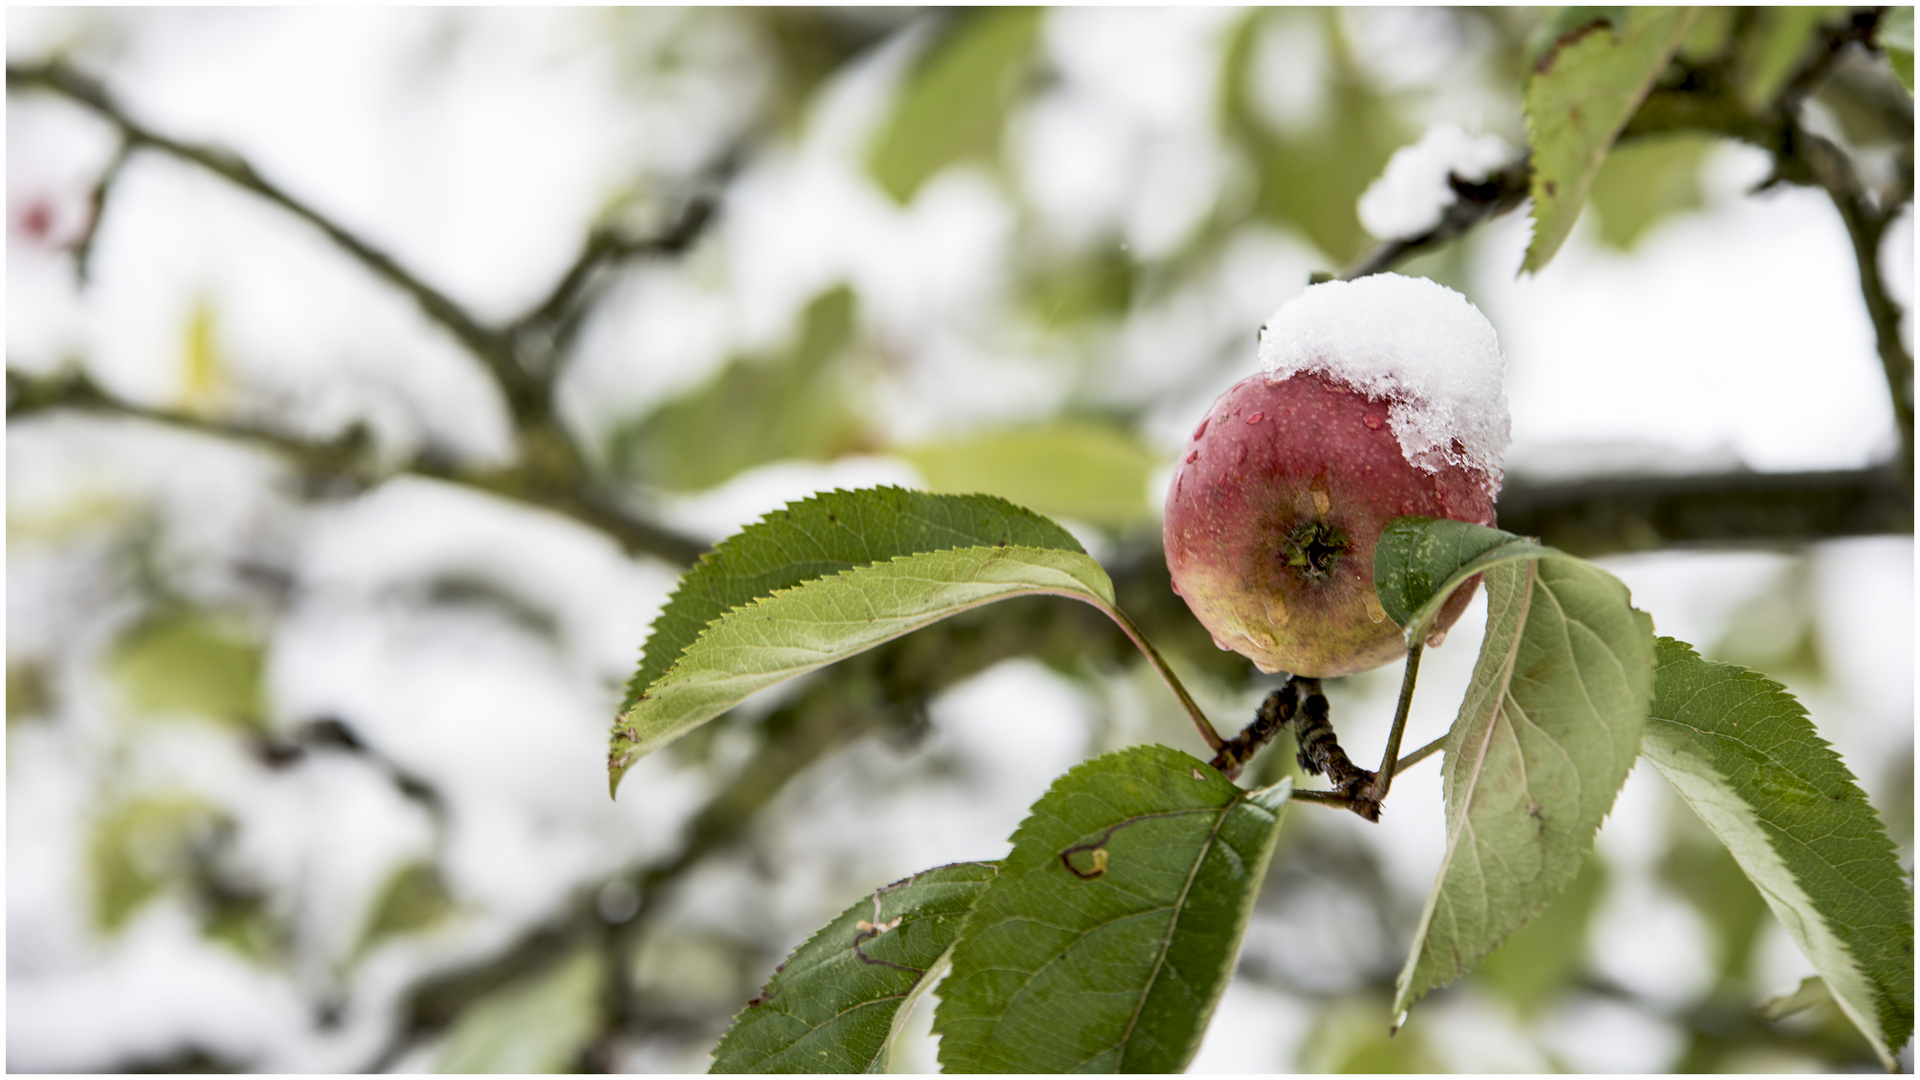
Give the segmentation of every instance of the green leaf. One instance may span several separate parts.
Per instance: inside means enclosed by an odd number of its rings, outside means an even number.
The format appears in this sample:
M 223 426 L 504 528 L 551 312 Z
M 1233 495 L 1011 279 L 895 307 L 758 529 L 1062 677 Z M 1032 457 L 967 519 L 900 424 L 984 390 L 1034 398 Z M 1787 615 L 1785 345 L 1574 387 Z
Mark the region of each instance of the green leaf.
M 1129 310 L 1143 283 L 1143 268 L 1118 244 L 1102 244 L 1093 250 L 1056 261 L 1039 262 L 1024 268 L 1024 275 L 1013 288 L 1028 317 L 1043 331 L 1051 333 L 1091 320 L 1114 320 Z
M 1637 754 L 1653 684 L 1652 626 L 1618 580 L 1589 563 L 1500 531 L 1455 521 L 1404 518 L 1390 524 L 1376 550 L 1375 572 L 1382 600 L 1413 641 L 1420 640 L 1447 597 L 1477 573 L 1484 574 L 1488 595 L 1488 627 L 1472 681 L 1448 739 L 1443 773 L 1448 847 L 1398 984 L 1395 1012 L 1467 971 L 1544 907 L 1575 877 Z
M 937 977 L 967 915 L 998 869 L 993 862 L 941 866 L 897 882 L 855 902 L 789 956 L 755 1000 L 739 1013 L 714 1052 L 713 1072 L 884 1072 L 895 1031 L 915 1000 Z
M 957 547 L 1010 545 L 1082 552 L 1081 545 L 1055 523 L 996 497 L 937 495 L 891 487 L 850 491 L 835 490 L 792 503 L 718 545 L 684 575 L 653 626 L 620 710 L 624 714 L 712 623 L 732 609 L 810 580 L 899 556 Z
M 435 925 L 455 909 L 453 898 L 437 866 L 427 861 L 414 861 L 402 865 L 391 874 L 372 905 L 355 952 L 356 957 L 361 956 L 389 937 L 413 933 Z
M 42 718 L 54 710 L 55 699 L 48 669 L 45 664 L 30 660 L 8 663 L 6 673 L 6 719 L 10 727 L 15 721 Z
M 936 1017 L 941 1063 L 947 1072 L 1180 1071 L 1191 1058 L 1228 978 L 1272 851 L 1291 783 L 1248 793 L 1196 759 L 1164 747 L 1142 745 L 1085 762 L 1057 780 L 1018 829 L 999 875 L 977 902 L 956 946 Z
M 898 452 L 918 468 L 932 490 L 948 492 L 987 492 L 1043 512 L 1115 528 L 1136 524 L 1152 517 L 1147 488 L 1150 476 L 1160 461 L 1156 454 L 1131 435 L 1107 425 L 1069 421 L 1038 427 L 995 431 L 902 449 Z
M 160 794 L 136 798 L 116 808 L 96 824 L 87 853 L 93 888 L 93 912 L 97 927 L 109 933 L 119 930 L 138 909 L 169 885 L 187 879 L 195 870 L 196 855 L 207 848 L 216 831 L 231 826 L 231 819 L 219 809 L 194 795 Z
M 1733 665 L 1703 661 L 1687 644 L 1663 637 L 1657 644 L 1660 665 L 1642 752 L 1723 842 L 1831 990 L 1840 1009 L 1865 1034 L 1889 1070 L 1913 1029 L 1913 895 L 1882 822 L 1840 760 L 1816 733 L 1803 708 L 1780 685 L 1755 672 Z
M 1501 561 L 1536 558 L 1549 550 L 1533 541 L 1500 530 L 1456 522 L 1409 516 L 1390 522 L 1375 545 L 1375 589 L 1386 615 L 1404 629 L 1408 643 L 1424 640 L 1426 629 L 1455 590 L 1487 567 Z
M 1358 219 L 1357 200 L 1383 171 L 1392 154 L 1420 134 L 1402 119 L 1397 104 L 1358 67 L 1337 12 L 1329 8 L 1282 8 L 1256 11 L 1246 18 L 1230 40 L 1221 70 L 1226 132 L 1248 148 L 1258 184 L 1254 208 L 1261 217 L 1297 228 L 1333 263 L 1348 264 L 1362 256 L 1374 242 Z M 1288 32 L 1311 36 L 1327 60 L 1323 108 L 1298 125 L 1278 125 L 1260 111 L 1256 65 L 1262 62 L 1260 41 L 1272 25 L 1292 21 Z
M 1666 848 L 1655 865 L 1660 883 L 1691 902 L 1715 938 L 1720 983 L 1732 993 L 1744 993 L 1761 933 L 1772 918 L 1765 900 L 1723 844 L 1690 809 L 1676 800 L 1670 808 Z
M 1877 46 L 1885 52 L 1894 70 L 1911 95 L 1914 90 L 1914 51 L 1913 42 L 1914 6 L 1898 6 L 1889 8 L 1882 17 L 1876 30 L 1875 38 Z
M 1041 11 L 1034 8 L 981 8 L 949 15 L 950 23 L 924 55 L 901 94 L 888 121 L 871 148 L 869 168 L 882 189 L 903 205 L 910 200 L 923 183 L 948 165 L 967 157 L 991 158 L 997 152 L 1006 115 L 1020 90 L 1020 79 L 1039 40 Z
M 1492 985 L 1522 1016 L 1532 1016 L 1554 1003 L 1558 992 L 1585 968 L 1587 932 L 1604 890 L 1607 877 L 1602 859 L 1590 857 L 1567 887 L 1534 918 L 1509 937 L 1480 963 L 1474 977 Z
M 1386 1003 L 1382 994 L 1362 993 L 1330 998 L 1312 1017 L 1293 1071 L 1308 1074 L 1441 1074 L 1448 1068 L 1421 1030 L 1395 1031 L 1379 1022 Z
M 1723 57 L 1733 39 L 1733 32 L 1743 13 L 1740 9 L 1727 6 L 1710 6 L 1701 8 L 1678 51 L 1677 58 L 1690 63 L 1708 63 Z
M 1050 594 L 1078 598 L 1113 614 L 1112 581 L 1096 561 L 1082 553 L 1051 548 L 980 546 L 925 552 L 812 580 L 730 611 L 714 624 L 619 718 L 608 765 L 613 788 L 633 761 L 728 709 L 759 690 L 842 659 L 962 611 L 1017 595 Z
M 869 443 L 856 408 L 854 389 L 843 362 L 856 334 L 854 293 L 843 284 L 816 297 L 801 316 L 798 334 L 790 347 L 768 355 L 737 358 L 707 382 L 615 433 L 609 453 L 629 479 L 674 491 L 704 491 L 751 467 L 782 459 L 829 460 Z
M 1571 231 L 1611 145 L 1649 92 L 1686 35 L 1694 16 L 1694 8 L 1633 8 L 1623 29 L 1598 23 L 1562 38 L 1538 60 L 1526 84 L 1525 107 L 1533 167 L 1532 183 L 1534 233 L 1522 268 L 1525 273 L 1543 270 Z
M 1527 63 L 1530 69 L 1537 68 L 1546 57 L 1585 32 L 1598 27 L 1609 28 L 1617 41 L 1627 24 L 1632 6 L 1590 6 L 1570 5 L 1552 9 L 1529 36 L 1527 44 Z
M 1620 249 L 1630 249 L 1647 231 L 1669 215 L 1701 207 L 1705 202 L 1700 180 L 1700 168 L 1717 142 L 1712 136 L 1697 132 L 1686 132 L 1636 140 L 1613 148 L 1595 179 L 1589 198 L 1599 215 L 1599 234 L 1603 242 Z
M 111 668 L 130 705 L 144 714 L 185 714 L 246 728 L 257 728 L 263 723 L 262 654 L 260 647 L 232 624 L 199 611 L 168 611 L 135 625 L 117 644 Z
M 583 946 L 529 979 L 507 986 L 461 1014 L 448 1035 L 435 1069 L 443 1073 L 535 1073 L 576 1071 L 579 1056 L 597 1031 L 603 983 L 604 960 L 596 949 Z
M 1832 993 L 1823 980 L 1816 975 L 1803 978 L 1797 989 L 1789 994 L 1776 997 L 1762 1004 L 1758 1011 L 1763 1020 L 1774 1021 L 1826 1004 L 1834 1004 Z
M 1748 109 L 1758 114 L 1770 109 L 1794 72 L 1801 67 L 1816 39 L 1822 21 L 1844 16 L 1848 8 L 1833 6 L 1767 6 L 1755 9 L 1753 26 L 1746 36 L 1736 78 L 1739 95 Z

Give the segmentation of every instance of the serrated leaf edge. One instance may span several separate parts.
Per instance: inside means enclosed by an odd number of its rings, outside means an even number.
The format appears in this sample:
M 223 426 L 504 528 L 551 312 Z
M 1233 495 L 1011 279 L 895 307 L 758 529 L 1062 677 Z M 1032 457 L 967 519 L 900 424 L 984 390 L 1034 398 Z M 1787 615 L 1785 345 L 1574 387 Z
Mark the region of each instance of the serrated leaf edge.
M 658 689 L 669 684 L 687 656 L 711 635 L 743 613 L 762 608 L 801 590 L 818 587 L 823 583 L 868 572 L 882 566 L 934 556 L 963 552 L 981 552 L 988 563 L 1004 557 L 1002 553 L 1051 553 L 1080 556 L 1100 577 L 1090 584 L 1077 577 L 1067 576 L 1088 588 L 1086 592 L 1057 588 L 1032 587 L 1009 592 L 955 608 L 901 632 L 896 638 L 943 619 L 986 604 L 1028 595 L 1054 595 L 1086 602 L 1119 621 L 1117 605 L 1111 581 L 1104 568 L 1086 552 L 1009 544 L 993 546 L 978 545 L 940 549 L 903 555 L 809 579 L 736 606 L 710 622 L 682 652 L 681 656 L 617 717 L 611 737 L 607 768 L 610 775 L 610 792 L 616 790 L 627 769 L 645 752 L 634 749 L 645 741 L 628 735 L 637 721 L 637 713 Z M 789 679 L 838 661 L 831 659 L 792 673 Z
M 1771 835 L 1750 806 L 1733 789 L 1730 781 L 1712 762 L 1712 755 L 1693 744 L 1699 729 L 1669 718 L 1649 716 L 1648 730 L 1654 738 L 1643 738 L 1641 754 L 1672 787 L 1677 795 L 1720 837 L 1728 833 L 1716 820 L 1721 818 L 1745 827 L 1739 831 L 1760 838 L 1776 861 L 1780 879 L 1761 880 L 1740 861 L 1741 867 L 1806 958 L 1829 957 L 1832 968 L 1815 963 L 1836 1005 L 1870 1043 L 1885 1068 L 1895 1072 L 1899 1065 L 1879 1016 L 1862 1017 L 1857 1002 L 1881 1003 L 1883 995 L 1845 940 L 1834 931 L 1827 916 L 1801 886 L 1780 855 Z M 1816 747 L 1832 752 L 1831 743 L 1820 736 L 1803 704 L 1781 683 L 1742 665 L 1705 660 L 1689 643 L 1668 639 L 1686 648 L 1690 656 L 1682 663 L 1731 669 L 1756 681 L 1754 696 L 1773 694 L 1783 696 L 1807 723 Z M 1692 773 L 1677 768 L 1672 760 L 1662 761 L 1662 751 L 1670 749 L 1675 757 L 1685 753 L 1698 759 Z M 1798 912 L 1811 911 L 1825 933 L 1811 934 Z M 1863 799 L 1862 806 L 1878 822 L 1878 809 Z M 1830 973 L 1838 973 L 1840 986 L 1835 987 Z M 1669 729 L 1679 737 L 1662 739 Z
M 880 485 L 875 487 L 848 489 L 838 487 L 784 503 L 782 507 L 768 511 L 733 534 L 718 542 L 681 575 L 652 622 L 640 649 L 642 666 L 645 662 L 647 650 L 674 604 L 698 578 L 702 571 L 715 567 L 725 558 L 738 551 L 740 546 L 780 525 L 776 518 L 838 496 L 857 497 L 869 493 L 889 495 L 928 496 L 941 500 L 980 500 L 1000 504 L 1000 508 L 1056 525 L 1051 519 L 1001 497 L 986 493 L 934 493 L 893 485 Z M 667 674 L 695 642 L 691 640 L 647 686 L 634 687 L 629 679 L 626 701 L 619 711 L 623 716 L 636 700 Z M 876 564 L 869 560 L 849 568 L 856 569 Z M 742 605 L 737 605 L 719 616 L 723 618 Z M 1085 546 L 1076 544 L 1076 550 L 1085 555 Z

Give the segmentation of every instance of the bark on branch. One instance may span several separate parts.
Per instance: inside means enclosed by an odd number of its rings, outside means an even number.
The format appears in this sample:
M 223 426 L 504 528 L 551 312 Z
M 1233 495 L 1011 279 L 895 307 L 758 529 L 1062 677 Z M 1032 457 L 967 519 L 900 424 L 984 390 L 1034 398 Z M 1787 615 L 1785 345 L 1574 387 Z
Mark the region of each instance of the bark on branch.
M 1733 472 L 1707 475 L 1600 477 L 1567 482 L 1537 483 L 1511 477 L 1497 504 L 1498 526 L 1582 556 L 1678 547 L 1795 545 L 1845 537 L 1913 533 L 1913 488 L 1896 466 L 1861 470 L 1790 473 Z

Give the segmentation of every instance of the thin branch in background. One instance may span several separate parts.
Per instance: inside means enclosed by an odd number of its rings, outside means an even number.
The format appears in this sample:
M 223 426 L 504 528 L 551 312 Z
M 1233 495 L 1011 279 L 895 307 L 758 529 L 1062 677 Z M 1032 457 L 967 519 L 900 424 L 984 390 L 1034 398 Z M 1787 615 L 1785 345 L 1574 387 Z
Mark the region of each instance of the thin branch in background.
M 1444 209 L 1440 222 L 1430 229 L 1415 236 L 1382 241 L 1356 265 L 1338 276 L 1338 280 L 1349 281 L 1390 270 L 1416 256 L 1439 248 L 1465 235 L 1478 226 L 1518 207 L 1528 198 L 1531 175 L 1530 155 L 1523 155 L 1481 181 L 1473 182 L 1449 173 L 1448 183 L 1455 196 L 1454 202 Z
M 399 264 L 396 260 L 259 174 L 248 161 L 224 149 L 179 141 L 159 133 L 133 119 L 99 83 L 58 62 L 7 68 L 8 88 L 32 87 L 50 90 L 88 107 L 115 127 L 131 149 L 150 148 L 198 166 L 308 222 L 379 277 L 411 296 L 430 319 L 449 331 L 490 368 L 504 388 L 515 389 L 525 385 L 524 375 L 514 370 L 497 334 L 489 332 L 470 316 L 464 308 Z
M 718 200 L 709 192 L 702 192 L 687 201 L 667 227 L 657 234 L 631 238 L 608 226 L 593 229 L 574 262 L 539 304 L 511 324 L 504 333 L 516 341 L 534 333 L 544 333 L 558 339 L 560 331 L 578 318 L 596 274 L 614 263 L 643 256 L 672 256 L 686 253 L 705 233 L 718 210 Z
M 1762 113 L 1751 112 L 1741 100 L 1732 56 L 1701 63 L 1676 62 L 1678 81 L 1653 91 L 1622 133 L 1621 141 L 1676 131 L 1701 131 L 1745 141 L 1773 155 L 1773 173 L 1761 187 L 1783 182 L 1822 188 L 1835 205 L 1854 249 L 1862 298 L 1871 322 L 1902 444 L 1897 466 L 1907 478 L 1912 476 L 1914 425 L 1913 361 L 1899 336 L 1900 306 L 1888 292 L 1877 267 L 1880 247 L 1893 216 L 1912 200 L 1911 97 L 1898 88 L 1876 98 L 1900 115 L 1889 117 L 1889 129 L 1910 133 L 1900 188 L 1877 201 L 1863 188 L 1846 153 L 1827 139 L 1807 131 L 1801 121 L 1805 102 L 1839 71 L 1849 52 L 1872 49 L 1872 37 L 1885 8 L 1874 8 L 1821 27 L 1820 45 L 1789 79 L 1775 101 Z
M 288 458 L 309 479 L 359 476 L 365 450 L 364 429 L 354 428 L 341 438 L 326 443 L 302 440 L 271 429 L 230 419 L 214 420 L 184 411 L 135 405 L 107 394 L 83 372 L 73 371 L 37 378 L 22 375 L 10 365 L 6 374 L 7 397 L 6 414 L 9 423 L 42 412 L 66 410 L 143 420 L 254 445 Z
M 69 372 L 43 377 L 27 377 L 10 366 L 7 373 L 7 417 L 10 422 L 43 413 L 65 410 L 100 416 L 142 420 L 256 446 L 287 459 L 298 472 L 306 493 L 355 494 L 392 475 L 414 475 L 459 484 L 565 515 L 608 534 L 630 554 L 652 556 L 680 566 L 692 565 L 710 546 L 607 501 L 584 482 L 557 486 L 532 484 L 525 469 L 513 468 L 489 472 L 470 472 L 441 461 L 423 459 L 391 472 L 377 463 L 373 441 L 364 425 L 354 425 L 332 440 L 303 440 L 277 430 L 229 418 L 213 418 L 177 410 L 136 405 L 105 394 L 85 373 Z
M 1796 120 L 1789 127 L 1792 148 L 1814 182 L 1828 194 L 1848 233 L 1854 252 L 1861 294 L 1875 333 L 1876 345 L 1902 441 L 1902 457 L 1911 473 L 1914 438 L 1915 408 L 1912 357 L 1899 337 L 1899 327 L 1902 311 L 1890 294 L 1879 270 L 1879 253 L 1892 216 L 1888 209 L 1877 207 L 1865 192 L 1848 157 L 1829 140 L 1806 131 Z M 1906 192 L 1893 209 L 1911 201 L 1911 177 L 1909 173 Z
M 311 223 L 370 271 L 412 297 L 426 316 L 460 341 L 488 369 L 512 413 L 523 446 L 519 467 L 471 476 L 448 463 L 415 460 L 408 471 L 470 485 L 568 514 L 610 533 L 630 551 L 654 555 L 683 566 L 695 560 L 707 545 L 654 523 L 598 491 L 572 434 L 557 420 L 551 399 L 552 351 L 559 343 L 549 323 L 577 319 L 579 301 L 593 271 L 619 258 L 682 253 L 698 240 L 715 217 L 716 201 L 711 193 L 695 198 L 661 236 L 623 239 L 603 232 L 590 239 L 574 268 L 539 308 L 506 329 L 488 329 L 458 304 L 372 245 L 260 175 L 247 161 L 225 150 L 173 140 L 132 119 L 100 84 L 58 63 L 7 68 L 8 86 L 47 89 L 87 106 L 119 130 L 123 146 L 95 189 L 95 213 L 82 249 L 83 268 L 111 186 L 129 154 L 146 147 L 199 166 Z M 10 372 L 8 416 L 61 405 L 129 414 L 258 442 L 295 456 L 309 473 L 347 462 L 334 444 L 314 444 L 258 428 L 115 402 L 88 382 L 54 392 L 18 394 Z M 737 151 L 722 165 L 724 176 L 737 166 Z
M 132 143 L 123 140 L 89 192 L 88 207 L 89 216 L 83 232 L 74 247 L 75 272 L 82 284 L 90 282 L 91 259 L 99 229 L 111 190 L 122 174 L 132 154 Z

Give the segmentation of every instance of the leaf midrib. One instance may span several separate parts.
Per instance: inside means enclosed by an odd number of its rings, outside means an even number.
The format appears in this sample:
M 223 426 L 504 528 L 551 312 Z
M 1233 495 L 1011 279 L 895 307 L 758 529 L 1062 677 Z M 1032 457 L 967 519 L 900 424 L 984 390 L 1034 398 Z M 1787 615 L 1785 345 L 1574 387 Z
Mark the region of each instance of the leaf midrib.
M 1174 913 L 1155 959 L 1154 966 L 1141 991 L 1139 999 L 1117 1044 L 1118 1054 L 1115 1063 L 1115 1072 L 1122 1070 L 1132 1034 L 1148 999 L 1159 977 L 1179 926 L 1185 903 L 1200 869 L 1217 841 L 1220 830 L 1229 814 L 1244 801 L 1244 796 L 1237 795 L 1219 813 L 1204 844 L 1200 848 L 1183 886 L 1172 907 Z
M 1513 671 L 1536 589 L 1535 561 L 1529 559 L 1521 572 L 1527 575 L 1528 581 L 1520 591 L 1519 608 L 1512 639 L 1499 669 L 1499 693 L 1488 692 L 1495 702 L 1492 713 L 1474 751 L 1474 765 L 1459 803 L 1460 819 L 1441 867 L 1442 880 L 1456 857 L 1462 838 L 1475 835 L 1470 815 L 1472 799 L 1484 770 L 1486 755 L 1490 747 L 1493 732 L 1511 687 Z M 1486 893 L 1484 871 L 1482 875 L 1482 894 Z M 1471 846 L 1478 848 L 1477 839 Z

